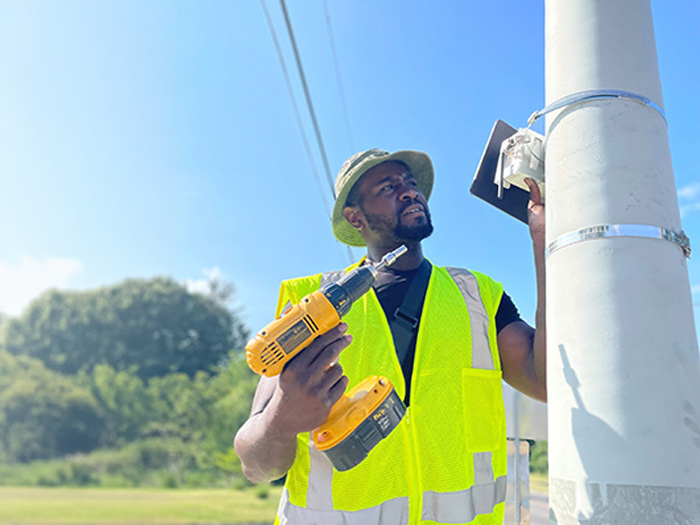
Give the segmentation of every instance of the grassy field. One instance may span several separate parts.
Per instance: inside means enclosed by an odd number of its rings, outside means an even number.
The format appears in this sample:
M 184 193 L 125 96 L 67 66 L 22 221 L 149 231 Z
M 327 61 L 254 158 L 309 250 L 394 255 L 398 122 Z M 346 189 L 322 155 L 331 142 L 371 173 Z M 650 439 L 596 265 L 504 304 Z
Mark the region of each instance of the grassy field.
M 171 525 L 230 524 L 271 524 L 274 518 L 282 487 L 270 487 L 267 497 L 261 499 L 254 488 L 242 491 L 223 489 L 187 490 L 72 488 L 52 488 L 0 487 L 0 525 Z M 543 474 L 531 474 L 531 492 L 548 493 L 547 476 Z
M 531 492 L 537 492 L 539 493 L 548 494 L 548 474 L 530 473 L 530 488 Z
M 266 498 L 257 497 L 255 489 L 242 491 L 221 489 L 201 490 L 98 489 L 58 488 L 22 488 L 0 487 L 0 525 L 77 525 L 81 524 L 100 525 L 137 525 L 228 524 L 271 524 L 274 519 L 282 487 L 271 487 Z

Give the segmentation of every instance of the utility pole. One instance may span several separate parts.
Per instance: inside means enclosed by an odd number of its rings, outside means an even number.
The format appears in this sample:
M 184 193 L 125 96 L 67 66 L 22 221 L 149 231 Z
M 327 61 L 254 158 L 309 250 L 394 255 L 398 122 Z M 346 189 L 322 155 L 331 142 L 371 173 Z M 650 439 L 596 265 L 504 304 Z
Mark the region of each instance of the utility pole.
M 546 0 L 546 104 L 564 100 L 558 109 L 547 113 L 546 177 L 547 191 L 547 294 L 550 505 L 550 524 L 700 524 L 700 369 L 690 288 L 685 257 L 689 251 L 681 224 L 670 154 L 649 0 Z

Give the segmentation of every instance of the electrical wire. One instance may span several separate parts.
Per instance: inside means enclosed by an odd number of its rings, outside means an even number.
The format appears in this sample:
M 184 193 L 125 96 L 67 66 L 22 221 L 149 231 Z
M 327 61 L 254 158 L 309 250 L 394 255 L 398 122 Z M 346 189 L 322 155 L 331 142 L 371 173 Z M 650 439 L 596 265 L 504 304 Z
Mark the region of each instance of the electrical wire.
M 272 20 L 264 0 L 260 0 L 284 75 L 285 80 L 304 145 L 311 167 L 324 203 L 327 215 L 332 221 L 331 209 L 322 186 L 323 186 L 314 161 L 309 142 L 306 135 L 298 106 L 293 91 L 290 78 Z M 335 199 L 334 187 L 326 154 L 325 149 L 309 92 L 296 43 L 284 0 L 280 0 L 281 5 L 300 76 L 311 118 L 313 123 L 320 152 L 323 160 L 327 182 L 330 188 L 331 196 Z M 348 258 L 350 263 L 355 261 L 350 247 L 346 245 Z
M 303 124 L 298 106 L 295 99 L 291 82 L 274 26 L 264 0 L 260 0 L 267 22 L 275 47 L 285 80 L 285 81 L 304 146 L 315 179 L 324 204 L 324 208 L 330 220 L 331 217 L 331 209 L 320 177 L 312 154 L 310 146 Z
M 318 123 L 313 106 L 312 100 L 303 69 L 301 60 L 294 35 L 291 23 L 286 7 L 285 0 L 280 0 L 280 2 L 292 47 L 306 100 L 316 137 L 323 162 L 327 179 L 331 193 L 334 197 L 334 186 L 326 153 Z
M 342 82 L 338 58 L 334 41 L 329 9 L 328 10 L 327 0 L 323 0 L 324 9 L 329 38 L 330 48 L 332 53 L 337 81 L 346 128 L 349 143 L 351 151 L 355 151 L 354 143 L 351 131 L 349 115 Z

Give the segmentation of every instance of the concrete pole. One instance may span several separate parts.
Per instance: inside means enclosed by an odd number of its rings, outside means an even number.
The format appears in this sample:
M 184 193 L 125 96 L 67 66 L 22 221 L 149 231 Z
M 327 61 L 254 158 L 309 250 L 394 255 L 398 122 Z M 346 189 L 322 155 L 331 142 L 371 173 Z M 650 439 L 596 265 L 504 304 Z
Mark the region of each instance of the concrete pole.
M 700 368 L 686 263 L 682 250 L 670 241 L 634 236 L 595 238 L 564 246 L 548 255 L 547 272 L 550 523 L 573 524 L 700 524 Z M 630 100 L 598 100 L 568 107 L 547 115 L 546 175 L 548 244 L 573 231 L 600 225 L 652 225 L 680 232 L 681 226 L 665 119 L 652 108 Z M 589 90 L 620 90 L 639 94 L 663 106 L 649 0 L 546 0 L 546 104 L 577 92 Z

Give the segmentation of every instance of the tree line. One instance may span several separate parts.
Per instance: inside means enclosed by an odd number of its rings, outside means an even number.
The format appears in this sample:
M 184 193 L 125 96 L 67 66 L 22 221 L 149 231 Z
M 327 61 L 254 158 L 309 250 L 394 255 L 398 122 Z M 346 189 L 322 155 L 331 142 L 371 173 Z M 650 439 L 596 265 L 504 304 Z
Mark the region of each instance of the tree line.
M 234 311 L 227 307 L 230 291 L 213 282 L 210 294 L 192 293 L 171 278 L 128 279 L 118 285 L 82 292 L 50 291 L 33 301 L 20 317 L 4 320 L 0 334 L 0 464 L 14 465 L 58 458 L 84 457 L 99 450 L 117 450 L 148 442 L 139 453 L 161 447 L 165 455 L 158 467 L 177 469 L 176 459 L 186 457 L 191 469 L 236 474 L 236 460 L 231 448 L 234 432 L 246 420 L 257 379 L 245 363 L 243 349 L 249 333 Z

